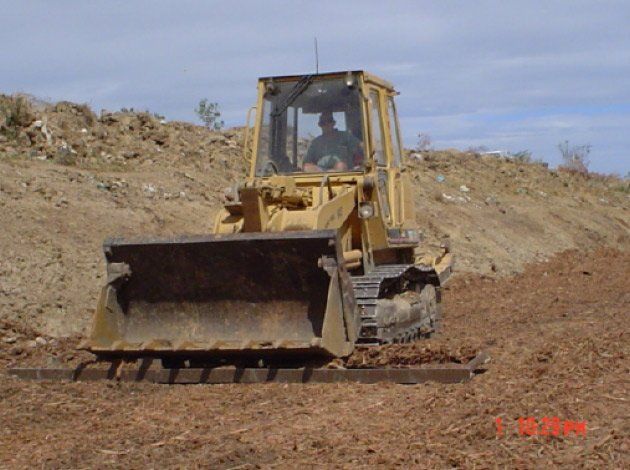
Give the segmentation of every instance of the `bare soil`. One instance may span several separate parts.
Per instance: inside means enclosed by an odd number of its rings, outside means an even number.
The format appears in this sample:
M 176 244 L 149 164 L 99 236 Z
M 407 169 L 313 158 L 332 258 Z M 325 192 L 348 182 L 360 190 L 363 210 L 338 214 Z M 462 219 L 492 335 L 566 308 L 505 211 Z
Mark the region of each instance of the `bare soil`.
M 37 465 L 47 468 L 142 468 L 155 465 L 180 467 L 240 468 L 318 466 L 338 467 L 412 465 L 422 468 L 536 468 L 569 465 L 584 468 L 625 468 L 628 463 L 629 440 L 628 398 L 630 294 L 627 279 L 630 255 L 609 248 L 589 253 L 571 251 L 552 258 L 549 262 L 530 265 L 518 276 L 500 278 L 472 275 L 457 278 L 445 292 L 444 331 L 439 337 L 414 344 L 389 347 L 369 357 L 388 357 L 387 362 L 422 362 L 427 350 L 452 352 L 483 348 L 493 357 L 487 372 L 462 385 L 295 385 L 156 386 L 147 384 L 91 383 L 29 383 L 6 377 L 0 381 L 0 465 L 13 468 Z M 520 436 L 518 418 L 534 417 L 541 426 L 544 416 L 587 423 L 586 437 L 576 435 Z M 496 418 L 502 419 L 503 431 L 497 436 Z

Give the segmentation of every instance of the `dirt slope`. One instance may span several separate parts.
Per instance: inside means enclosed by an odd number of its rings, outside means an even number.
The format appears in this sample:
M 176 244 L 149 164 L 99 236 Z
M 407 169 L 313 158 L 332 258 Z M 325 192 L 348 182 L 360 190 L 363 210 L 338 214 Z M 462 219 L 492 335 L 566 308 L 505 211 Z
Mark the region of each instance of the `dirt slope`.
M 587 176 L 548 169 L 541 164 L 521 163 L 513 160 L 451 151 L 426 153 L 422 162 L 410 160 L 409 171 L 415 183 L 417 219 L 429 236 L 428 242 L 447 235 L 459 260 L 458 265 L 460 270 L 472 272 L 512 274 L 520 271 L 525 263 L 535 260 L 544 261 L 551 254 L 570 248 L 588 249 L 593 246 L 604 245 L 627 249 L 630 245 L 630 182 L 593 175 Z
M 218 134 L 188 123 L 166 122 L 149 113 L 126 112 L 94 114 L 88 107 L 65 102 L 52 105 L 0 95 L 0 246 L 0 316 L 49 335 L 60 336 L 86 331 L 105 270 L 100 247 L 104 237 L 119 235 L 154 235 L 209 232 L 224 188 L 241 179 L 247 165 L 241 151 L 242 134 L 238 129 Z M 459 271 L 506 274 L 518 272 L 527 261 L 544 259 L 552 253 L 575 247 L 590 249 L 601 244 L 626 249 L 630 246 L 628 182 L 612 178 L 587 177 L 550 171 L 542 166 L 453 151 L 424 153 L 408 162 L 408 173 L 415 184 L 418 221 L 426 236 L 426 249 L 433 252 L 447 236 L 457 257 Z
M 630 422 L 628 418 L 627 390 L 630 301 L 627 278 L 630 255 L 607 249 L 585 254 L 576 250 L 529 267 L 520 275 L 498 279 L 476 275 L 461 276 L 446 290 L 444 336 L 389 352 L 401 358 L 425 349 L 484 348 L 493 356 L 487 372 L 464 385 L 301 385 L 157 386 L 137 384 L 87 384 L 29 383 L 8 378 L 0 380 L 0 466 L 144 468 L 158 461 L 162 466 L 228 468 L 327 466 L 343 467 L 404 465 L 422 468 L 539 468 L 563 465 L 580 468 L 625 468 L 628 462 Z M 564 424 L 556 436 L 520 436 L 518 418 L 534 417 L 541 426 L 544 417 L 586 423 L 586 435 L 564 434 Z M 503 431 L 497 436 L 496 418 L 502 419 Z

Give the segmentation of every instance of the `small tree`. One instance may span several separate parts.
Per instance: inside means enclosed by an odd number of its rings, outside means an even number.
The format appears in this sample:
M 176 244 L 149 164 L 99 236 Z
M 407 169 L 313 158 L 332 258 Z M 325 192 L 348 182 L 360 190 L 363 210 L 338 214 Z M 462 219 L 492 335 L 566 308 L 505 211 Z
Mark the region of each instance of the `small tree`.
M 221 115 L 218 103 L 214 102 L 214 103 L 209 102 L 206 98 L 200 100 L 199 104 L 195 111 L 199 118 L 204 124 L 206 128 L 217 131 L 221 129 L 224 125 L 224 121 L 220 119 Z
M 569 170 L 585 174 L 588 174 L 588 166 L 591 162 L 588 158 L 592 147 L 591 144 L 587 144 L 576 146 L 571 146 L 568 140 L 566 140 L 557 145 L 561 154 L 564 165 L 563 166 Z
M 418 136 L 418 141 L 416 146 L 416 150 L 419 151 L 426 151 L 431 150 L 432 142 L 430 135 L 426 133 L 418 133 L 417 138 Z

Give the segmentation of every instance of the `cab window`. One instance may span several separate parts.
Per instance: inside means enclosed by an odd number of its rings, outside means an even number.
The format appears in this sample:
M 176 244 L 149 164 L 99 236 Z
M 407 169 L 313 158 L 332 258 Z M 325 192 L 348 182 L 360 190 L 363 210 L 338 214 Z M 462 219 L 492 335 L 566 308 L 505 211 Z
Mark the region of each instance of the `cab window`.
M 388 118 L 390 129 L 390 133 L 392 144 L 392 148 L 393 164 L 395 167 L 399 167 L 401 162 L 401 137 L 399 133 L 399 128 L 398 123 L 396 117 L 396 113 L 394 101 L 392 97 L 389 97 L 388 102 Z
M 380 110 L 380 103 L 378 91 L 372 90 L 369 96 L 369 107 L 371 126 L 373 150 L 376 162 L 380 165 L 386 165 L 386 164 L 383 146 L 383 132 L 381 115 Z
M 362 171 L 364 160 L 363 127 L 359 93 L 356 87 L 348 87 L 342 78 L 336 79 L 318 79 L 306 76 L 294 81 L 286 81 L 271 85 L 264 96 L 256 164 L 256 176 L 265 176 L 304 172 L 329 172 Z

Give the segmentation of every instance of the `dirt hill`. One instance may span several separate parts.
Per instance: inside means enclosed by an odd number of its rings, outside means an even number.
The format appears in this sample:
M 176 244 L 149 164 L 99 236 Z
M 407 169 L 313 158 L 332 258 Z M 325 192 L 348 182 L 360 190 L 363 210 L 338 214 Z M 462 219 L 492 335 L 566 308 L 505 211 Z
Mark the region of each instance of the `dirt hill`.
M 242 130 L 234 129 L 218 133 L 189 123 L 169 122 L 147 112 L 106 112 L 97 117 L 87 106 L 64 102 L 49 105 L 24 97 L 0 96 L 0 223 L 3 229 L 0 239 L 0 318 L 14 320 L 42 333 L 59 336 L 86 331 L 104 275 L 101 244 L 105 237 L 117 235 L 159 235 L 209 232 L 224 189 L 242 178 L 248 165 L 242 155 Z M 625 250 L 630 246 L 629 183 L 620 179 L 552 171 L 542 165 L 455 151 L 417 153 L 408 159 L 407 170 L 415 184 L 417 219 L 425 235 L 427 250 L 435 250 L 447 238 L 457 258 L 457 270 L 504 275 L 520 271 L 526 262 L 546 259 L 549 255 L 569 248 L 590 249 L 603 244 Z

